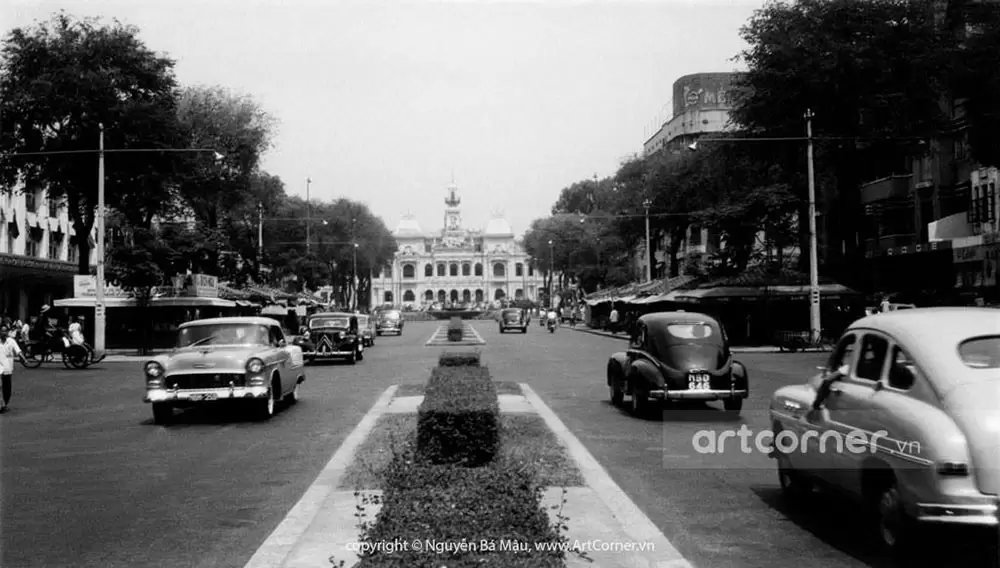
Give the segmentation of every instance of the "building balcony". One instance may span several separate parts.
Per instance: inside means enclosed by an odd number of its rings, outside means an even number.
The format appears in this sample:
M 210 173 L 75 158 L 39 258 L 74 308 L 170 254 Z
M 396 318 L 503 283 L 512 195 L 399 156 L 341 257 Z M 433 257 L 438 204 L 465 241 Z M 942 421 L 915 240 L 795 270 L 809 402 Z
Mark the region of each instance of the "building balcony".
M 860 189 L 861 193 L 861 204 L 866 205 L 885 200 L 897 198 L 904 198 L 909 195 L 912 175 L 908 174 L 906 175 L 895 175 L 870 182 L 861 185 Z

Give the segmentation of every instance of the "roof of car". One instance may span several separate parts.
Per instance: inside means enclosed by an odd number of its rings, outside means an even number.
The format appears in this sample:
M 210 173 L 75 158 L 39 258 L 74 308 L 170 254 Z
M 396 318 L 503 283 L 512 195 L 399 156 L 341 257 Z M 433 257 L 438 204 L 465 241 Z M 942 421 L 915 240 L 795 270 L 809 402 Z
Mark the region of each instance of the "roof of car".
M 281 325 L 279 321 L 273 318 L 265 317 L 221 317 L 219 318 L 214 318 L 200 319 L 182 323 L 179 328 L 204 325 L 223 324 L 237 324 L 260 325 Z
M 874 314 L 857 320 L 848 327 L 848 331 L 869 329 L 883 332 L 899 343 L 909 355 L 938 382 L 952 385 L 962 381 L 962 375 L 972 370 L 962 363 L 957 349 L 958 345 L 967 339 L 984 336 L 1000 336 L 1000 315 L 995 309 L 976 307 L 942 307 L 938 308 L 918 308 Z
M 647 314 L 640 317 L 640 321 L 648 324 L 653 323 L 667 323 L 690 322 L 694 320 L 701 321 L 708 323 L 718 323 L 716 319 L 708 315 L 699 312 L 677 311 L 671 311 L 669 312 L 659 312 Z
M 317 317 L 345 317 L 343 316 L 349 317 L 355 315 L 351 313 L 345 312 L 318 312 L 311 315 L 310 318 Z

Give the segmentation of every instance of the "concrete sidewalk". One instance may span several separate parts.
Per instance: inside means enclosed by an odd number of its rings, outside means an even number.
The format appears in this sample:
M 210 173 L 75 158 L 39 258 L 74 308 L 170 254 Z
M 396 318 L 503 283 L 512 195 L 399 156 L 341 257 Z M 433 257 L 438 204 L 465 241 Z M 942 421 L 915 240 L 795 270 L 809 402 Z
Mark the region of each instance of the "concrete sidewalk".
M 629 335 L 622 333 L 616 334 L 611 332 L 584 327 L 579 326 L 575 327 L 569 326 L 562 326 L 577 331 L 627 341 L 629 340 Z M 730 349 L 734 353 L 773 353 L 782 352 L 779 348 L 774 346 L 744 347 L 735 346 Z

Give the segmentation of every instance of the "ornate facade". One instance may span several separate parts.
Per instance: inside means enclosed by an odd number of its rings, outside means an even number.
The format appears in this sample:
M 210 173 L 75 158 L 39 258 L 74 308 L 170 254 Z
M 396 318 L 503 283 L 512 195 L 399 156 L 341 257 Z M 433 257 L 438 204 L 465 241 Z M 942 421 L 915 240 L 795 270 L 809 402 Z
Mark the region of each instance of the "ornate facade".
M 530 266 L 528 257 L 509 225 L 499 212 L 494 214 L 485 229 L 463 229 L 460 207 L 461 201 L 456 185 L 447 188 L 444 216 L 444 227 L 438 234 L 424 234 L 414 216 L 406 215 L 399 221 L 394 233 L 398 246 L 391 269 L 373 277 L 371 305 L 418 306 L 435 303 L 448 304 L 480 304 L 505 299 L 520 299 L 537 300 L 544 281 L 541 273 Z

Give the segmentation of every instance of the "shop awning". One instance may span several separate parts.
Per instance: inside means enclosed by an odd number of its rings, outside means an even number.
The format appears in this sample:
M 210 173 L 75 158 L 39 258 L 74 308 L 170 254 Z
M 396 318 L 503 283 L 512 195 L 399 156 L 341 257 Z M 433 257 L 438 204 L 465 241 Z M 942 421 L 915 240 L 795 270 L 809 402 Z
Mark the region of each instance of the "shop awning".
M 810 290 L 809 286 L 789 285 L 779 285 L 775 286 L 748 287 L 730 286 L 724 286 L 684 290 L 676 290 L 665 295 L 664 301 L 673 301 L 677 302 L 692 301 L 696 302 L 704 300 L 728 298 L 750 298 L 773 297 L 784 298 L 798 296 L 808 297 Z M 831 299 L 843 296 L 853 296 L 862 295 L 858 292 L 841 284 L 823 284 L 819 286 L 821 296 Z
M 151 299 L 150 307 L 236 307 L 236 302 L 217 298 L 199 297 L 161 297 Z M 83 308 L 93 308 L 96 302 L 95 298 L 84 297 L 86 298 L 72 298 L 58 299 L 53 302 L 55 307 Z M 113 308 L 136 307 L 135 298 L 107 297 L 105 301 L 106 308 Z

